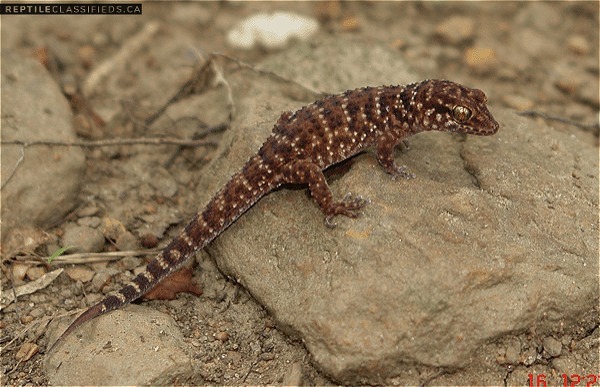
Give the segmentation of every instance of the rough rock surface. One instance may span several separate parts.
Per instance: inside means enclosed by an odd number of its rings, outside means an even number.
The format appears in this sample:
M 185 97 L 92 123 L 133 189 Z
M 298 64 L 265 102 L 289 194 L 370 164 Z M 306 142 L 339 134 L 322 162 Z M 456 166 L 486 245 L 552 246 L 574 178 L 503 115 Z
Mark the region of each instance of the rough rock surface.
M 2 193 L 2 213 L 3 241 L 14 227 L 34 226 L 46 228 L 61 220 L 75 205 L 85 166 L 83 153 L 79 148 L 36 146 L 24 148 L 20 145 L 3 145 L 1 155 Z M 72 127 L 72 115 L 69 105 L 56 83 L 40 63 L 30 58 L 3 51 L 1 71 L 2 97 L 2 140 L 7 141 L 13 140 L 32 141 L 73 141 L 75 137 Z
M 173 319 L 166 314 L 146 307 L 133 305 L 124 310 L 114 311 L 111 319 L 98 319 L 91 323 L 85 334 L 78 334 L 78 343 L 63 351 L 60 356 L 48 356 L 46 365 L 50 383 L 54 385 L 161 385 L 173 383 L 179 376 L 191 373 L 192 363 L 182 348 L 186 348 L 181 333 L 177 328 Z M 131 321 L 140 321 L 140 324 L 131 325 Z
M 410 140 L 411 150 L 398 157 L 419 177 L 413 180 L 394 180 L 381 169 L 371 154 L 357 157 L 349 172 L 331 185 L 338 198 L 350 191 L 372 200 L 360 219 L 338 219 L 340 225 L 332 231 L 323 226 L 323 214 L 302 191 L 282 190 L 268 196 L 220 237 L 209 249 L 223 271 L 244 285 L 272 313 L 278 323 L 301 338 L 321 368 L 343 383 L 385 383 L 388 378 L 426 368 L 463 368 L 471 362 L 479 349 L 503 337 L 525 331 L 533 325 L 541 337 L 562 330 L 575 332 L 588 322 L 598 304 L 597 175 L 598 159 L 590 142 L 536 123 L 505 110 L 491 108 L 502 127 L 496 136 L 487 138 L 459 137 L 438 133 L 421 134 Z M 247 102 L 233 127 L 242 128 L 225 138 L 224 160 L 216 162 L 206 175 L 215 177 L 205 184 L 212 193 L 250 155 L 243 128 L 253 128 L 262 117 L 253 116 L 266 101 L 243 99 Z M 266 138 L 271 128 L 267 122 L 251 135 L 253 148 L 257 146 L 255 138 Z M 262 86 L 248 93 L 263 95 Z M 299 104 L 291 103 L 283 109 L 293 110 Z

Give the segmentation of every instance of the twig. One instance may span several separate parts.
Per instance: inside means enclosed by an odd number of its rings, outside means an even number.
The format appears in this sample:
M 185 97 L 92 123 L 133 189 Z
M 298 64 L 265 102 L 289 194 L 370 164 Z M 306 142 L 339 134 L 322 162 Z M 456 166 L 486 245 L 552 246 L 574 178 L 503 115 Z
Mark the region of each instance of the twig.
M 235 104 L 233 97 L 233 92 L 231 87 L 225 76 L 222 68 L 216 64 L 216 63 L 213 59 L 215 55 L 210 54 L 209 60 L 212 64 L 212 68 L 214 72 L 214 79 L 215 85 L 223 85 L 227 92 L 227 106 L 229 110 L 229 122 L 232 121 L 236 113 Z
M 247 379 L 252 371 L 253 371 L 253 368 L 258 364 L 258 360 L 255 360 L 251 365 L 250 367 L 244 376 L 242 380 L 242 384 L 245 384 Z
M 59 256 L 52 260 L 53 263 L 68 264 L 93 263 L 98 262 L 112 261 L 120 259 L 124 257 L 144 255 L 154 255 L 159 253 L 163 249 L 155 249 L 153 250 L 143 250 L 121 251 L 110 252 L 92 253 L 78 253 Z M 47 262 L 48 257 L 42 257 L 37 259 Z
M 530 110 L 526 110 L 528 111 L 523 111 L 517 112 L 518 115 L 532 117 L 540 117 L 547 120 L 557 121 L 560 122 L 578 127 L 582 129 L 600 129 L 600 123 L 584 124 L 570 119 L 541 112 Z
M 83 85 L 82 89 L 85 96 L 90 96 L 95 90 L 97 86 L 105 79 L 108 74 L 117 72 L 119 69 L 123 68 L 132 57 L 137 57 L 136 55 L 142 48 L 145 44 L 149 42 L 154 35 L 159 30 L 160 24 L 157 22 L 150 22 L 145 25 L 143 29 L 124 43 L 116 54 L 95 68 L 88 76 Z
M 52 258 L 52 263 L 63 264 L 78 264 L 102 262 L 108 262 L 118 260 L 124 257 L 148 255 L 154 255 L 163 250 L 159 248 L 151 250 L 102 252 L 96 253 L 77 253 L 59 256 Z M 39 264 L 40 262 L 47 266 L 49 257 L 45 257 L 34 255 L 21 255 L 19 256 L 12 257 L 11 262 L 18 262 L 24 264 Z
M 99 147 L 125 145 L 173 145 L 194 147 L 199 146 L 214 146 L 218 144 L 212 141 L 183 139 L 164 137 L 159 138 L 121 138 L 101 140 L 86 140 L 64 141 L 40 140 L 29 141 L 19 140 L 0 141 L 0 144 L 5 145 L 20 145 L 26 147 L 39 145 L 58 146 Z
M 45 316 L 39 319 L 35 320 L 31 322 L 23 329 L 10 340 L 4 347 L 4 350 L 8 348 L 17 340 L 21 338 L 30 330 L 34 327 L 38 325 L 43 324 L 47 325 L 51 321 L 54 319 L 59 319 L 68 316 L 73 315 L 82 311 L 79 309 L 52 316 Z
M 169 106 L 198 91 L 206 87 L 210 79 L 215 84 L 223 83 L 228 93 L 228 104 L 232 104 L 230 87 L 226 82 L 222 82 L 221 72 L 217 67 L 212 57 L 209 57 L 202 66 L 193 72 L 189 80 L 181 86 L 177 92 L 162 106 L 143 122 L 145 126 L 150 126 L 166 111 Z
M 252 65 L 230 56 L 219 52 L 212 52 L 209 56 L 219 57 L 223 58 L 227 60 L 235 63 L 239 66 L 243 68 L 249 69 L 262 75 L 269 76 L 281 81 L 294 84 L 300 87 L 306 91 L 317 96 L 324 96 L 328 94 L 325 93 L 298 82 L 284 77 L 278 74 L 271 71 L 259 69 Z

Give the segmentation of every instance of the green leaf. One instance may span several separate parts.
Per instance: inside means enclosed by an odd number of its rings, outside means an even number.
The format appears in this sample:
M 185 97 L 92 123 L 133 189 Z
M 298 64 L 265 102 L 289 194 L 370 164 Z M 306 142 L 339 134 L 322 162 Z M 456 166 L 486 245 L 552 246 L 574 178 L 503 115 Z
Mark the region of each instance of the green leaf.
M 54 259 L 63 254 L 68 250 L 73 248 L 76 246 L 66 246 L 62 247 L 53 252 L 51 256 L 48 257 L 48 263 L 51 263 Z

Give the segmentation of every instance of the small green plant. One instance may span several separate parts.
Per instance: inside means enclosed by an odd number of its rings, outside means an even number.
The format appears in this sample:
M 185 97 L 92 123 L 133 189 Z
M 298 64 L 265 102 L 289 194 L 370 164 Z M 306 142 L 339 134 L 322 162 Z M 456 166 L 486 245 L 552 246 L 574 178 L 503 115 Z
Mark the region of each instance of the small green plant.
M 64 246 L 54 251 L 48 258 L 48 263 L 50 263 L 59 256 L 63 254 L 68 250 L 74 248 L 74 246 Z

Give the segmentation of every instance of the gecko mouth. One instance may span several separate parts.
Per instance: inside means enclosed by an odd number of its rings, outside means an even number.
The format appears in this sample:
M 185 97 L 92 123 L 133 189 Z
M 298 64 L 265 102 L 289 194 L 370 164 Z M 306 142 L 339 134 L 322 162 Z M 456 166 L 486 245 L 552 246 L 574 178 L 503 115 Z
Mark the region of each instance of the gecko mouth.
M 452 130 L 452 132 L 456 132 L 476 135 L 487 136 L 497 133 L 499 126 L 498 122 L 492 119 L 482 124 L 469 126 L 462 125 L 457 127 Z
M 492 119 L 488 126 L 484 130 L 480 130 L 478 134 L 485 135 L 491 135 L 496 134 L 499 128 L 499 123 L 496 121 Z

